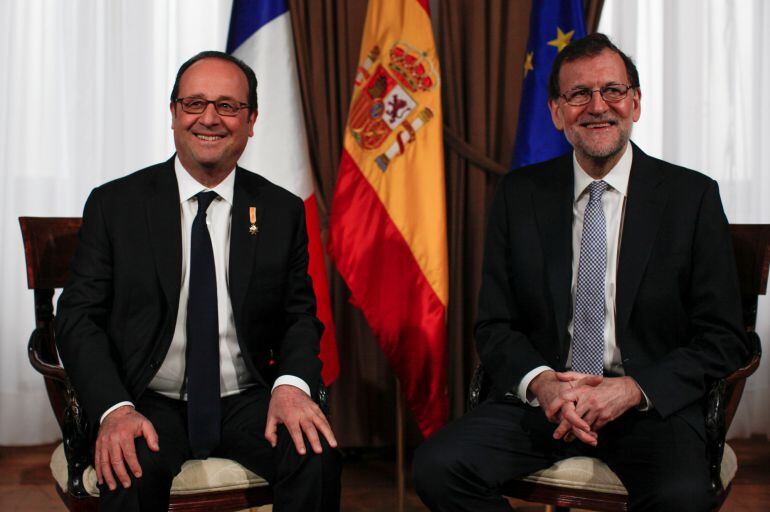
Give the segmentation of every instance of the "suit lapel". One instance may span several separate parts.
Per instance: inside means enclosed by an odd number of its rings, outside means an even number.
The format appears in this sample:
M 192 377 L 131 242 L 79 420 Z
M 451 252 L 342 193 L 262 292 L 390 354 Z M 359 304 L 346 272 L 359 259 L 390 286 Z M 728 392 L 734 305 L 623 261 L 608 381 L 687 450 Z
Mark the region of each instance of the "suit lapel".
M 260 200 L 259 188 L 254 180 L 250 179 L 246 171 L 238 167 L 236 171 L 231 219 L 230 253 L 229 258 L 229 281 L 231 300 L 236 321 L 240 318 L 240 313 L 251 278 L 255 263 L 256 250 L 262 227 L 263 217 L 263 206 Z M 250 217 L 250 208 L 255 208 L 257 231 L 252 235 Z
M 570 155 L 557 161 L 548 176 L 541 180 L 533 195 L 533 200 L 542 247 L 544 252 L 545 268 L 550 294 L 552 299 L 559 342 L 561 348 L 567 347 L 567 325 L 569 318 L 572 254 L 572 231 L 573 173 Z
M 182 250 L 180 202 L 178 185 L 174 172 L 174 158 L 172 157 L 157 173 L 153 189 L 149 191 L 146 201 L 146 208 L 150 234 L 150 240 L 156 264 L 157 273 L 164 293 L 169 304 L 174 305 L 174 311 L 178 305 L 181 282 Z
M 662 215 L 669 197 L 669 189 L 661 186 L 664 176 L 654 162 L 637 147 L 632 144 L 633 152 L 633 161 L 629 179 L 628 195 L 621 238 L 619 265 L 617 273 L 617 319 L 616 332 L 622 332 L 629 320 L 634 300 L 660 226 Z

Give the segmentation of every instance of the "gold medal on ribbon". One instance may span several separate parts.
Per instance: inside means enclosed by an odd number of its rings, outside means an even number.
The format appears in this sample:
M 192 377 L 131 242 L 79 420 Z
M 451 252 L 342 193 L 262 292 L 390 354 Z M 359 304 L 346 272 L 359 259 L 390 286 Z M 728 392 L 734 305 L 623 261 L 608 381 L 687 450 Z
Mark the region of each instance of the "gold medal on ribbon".
M 250 223 L 249 232 L 250 235 L 256 235 L 259 230 L 256 224 L 257 220 L 256 213 L 256 208 L 252 206 L 253 207 L 249 207 L 249 219 Z

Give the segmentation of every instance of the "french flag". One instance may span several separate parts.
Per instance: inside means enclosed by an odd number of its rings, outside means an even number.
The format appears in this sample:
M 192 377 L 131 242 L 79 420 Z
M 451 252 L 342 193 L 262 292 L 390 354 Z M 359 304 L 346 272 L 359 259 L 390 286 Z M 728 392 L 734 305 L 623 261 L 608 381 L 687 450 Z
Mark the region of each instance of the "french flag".
M 239 58 L 252 67 L 257 76 L 259 108 L 254 134 L 239 162 L 244 167 L 254 171 L 304 199 L 309 241 L 309 273 L 312 278 L 317 304 L 317 317 L 326 326 L 321 341 L 320 357 L 323 363 L 322 376 L 325 384 L 330 384 L 338 375 L 339 367 L 334 329 L 315 192 L 312 176 L 300 94 L 290 14 L 286 0 L 234 0 L 232 10 L 226 51 Z

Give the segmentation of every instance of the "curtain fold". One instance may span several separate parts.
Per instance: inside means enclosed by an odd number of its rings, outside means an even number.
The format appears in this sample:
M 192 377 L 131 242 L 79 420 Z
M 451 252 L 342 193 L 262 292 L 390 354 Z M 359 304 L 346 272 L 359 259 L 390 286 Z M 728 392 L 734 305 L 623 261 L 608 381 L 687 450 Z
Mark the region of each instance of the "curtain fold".
M 487 0 L 483 2 L 468 0 L 439 0 L 439 52 L 442 65 L 444 99 L 443 108 L 446 130 L 452 134 L 445 146 L 450 287 L 448 311 L 449 377 L 450 414 L 453 418 L 464 414 L 468 383 L 478 360 L 472 333 L 480 280 L 487 209 L 498 180 L 498 174 L 509 169 L 514 143 L 529 23 L 530 2 L 523 1 Z M 469 148 L 463 150 L 460 141 Z
M 583 0 L 584 12 L 584 16 L 586 27 L 586 33 L 588 34 L 596 32 L 600 21 L 604 0 Z

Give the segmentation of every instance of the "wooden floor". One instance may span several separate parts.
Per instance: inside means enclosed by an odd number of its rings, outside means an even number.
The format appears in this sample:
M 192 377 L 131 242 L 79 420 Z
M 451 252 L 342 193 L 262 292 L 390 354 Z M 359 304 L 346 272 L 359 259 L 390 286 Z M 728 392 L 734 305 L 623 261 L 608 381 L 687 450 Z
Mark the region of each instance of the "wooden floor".
M 56 493 L 48 467 L 49 458 L 53 445 L 31 447 L 0 447 L 0 512 L 22 511 L 28 512 L 65 510 Z M 353 452 L 347 452 L 343 478 L 342 510 L 348 512 L 390 512 L 396 510 L 395 476 L 391 454 L 387 452 Z M 770 511 L 770 442 L 764 439 L 730 441 L 737 454 L 739 462 L 739 469 L 733 485 L 733 491 L 721 511 L 728 512 Z M 410 486 L 406 491 L 406 512 L 426 511 Z M 543 510 L 543 507 L 525 503 L 521 503 L 517 510 L 531 512 Z

